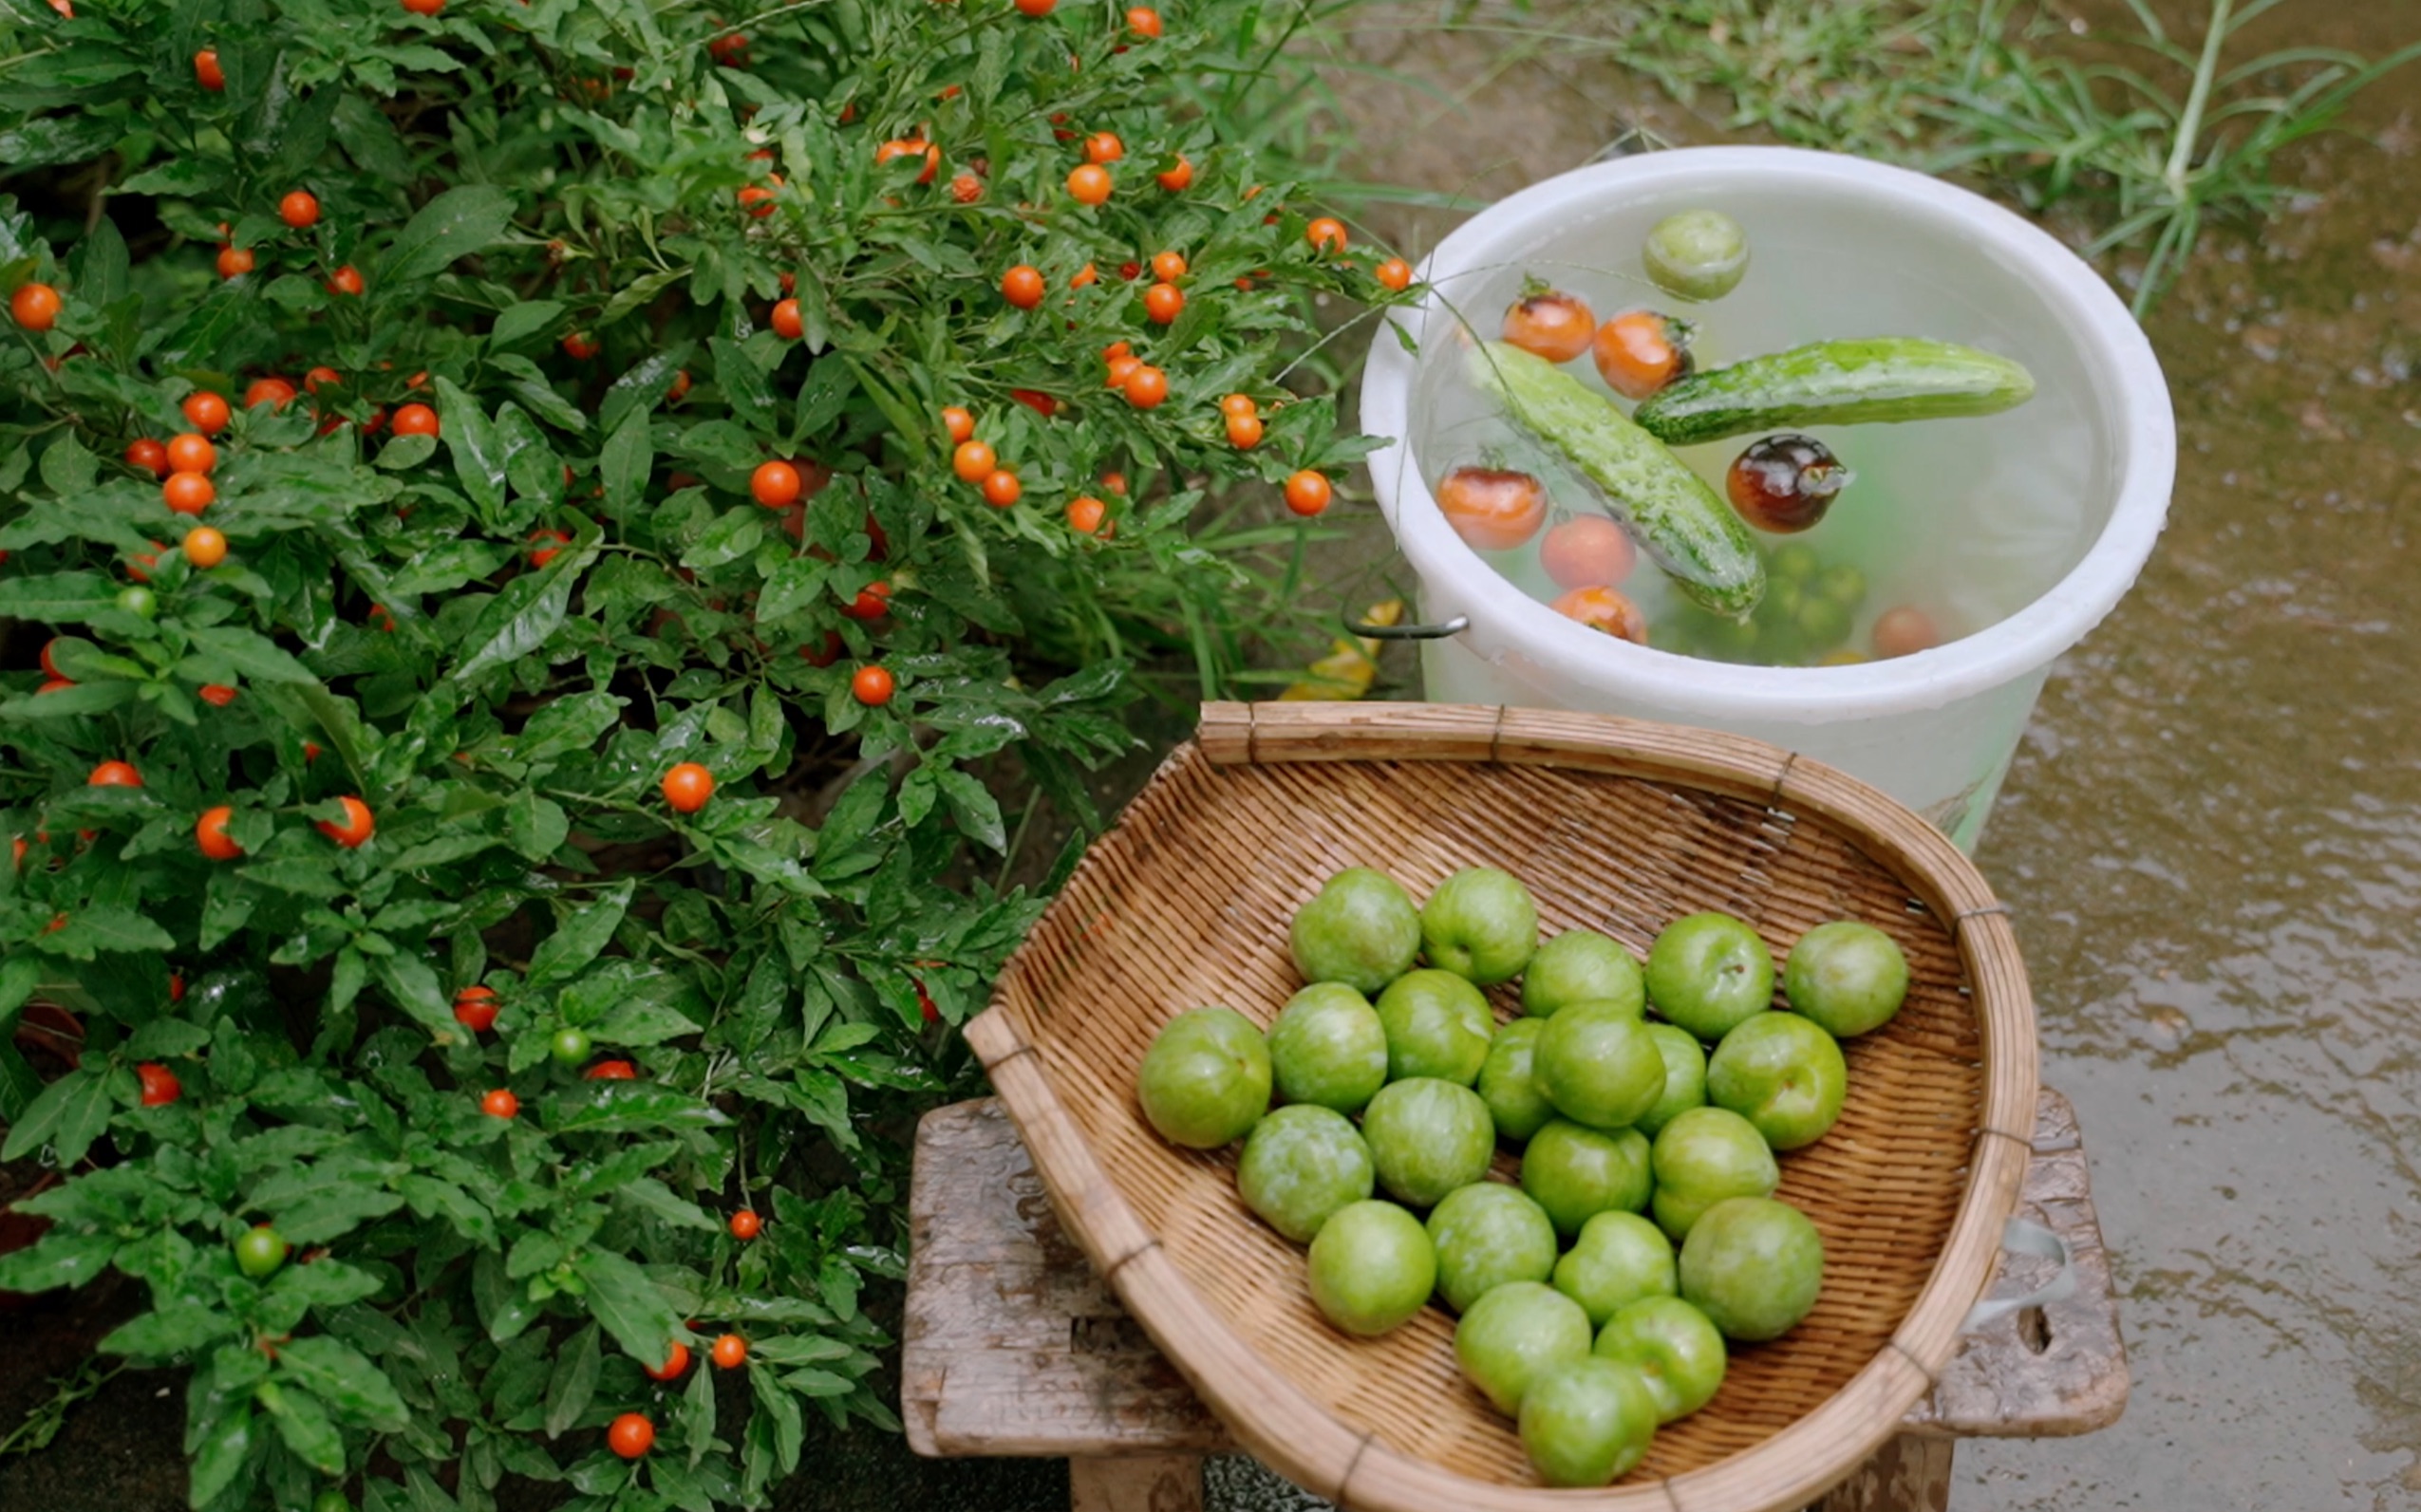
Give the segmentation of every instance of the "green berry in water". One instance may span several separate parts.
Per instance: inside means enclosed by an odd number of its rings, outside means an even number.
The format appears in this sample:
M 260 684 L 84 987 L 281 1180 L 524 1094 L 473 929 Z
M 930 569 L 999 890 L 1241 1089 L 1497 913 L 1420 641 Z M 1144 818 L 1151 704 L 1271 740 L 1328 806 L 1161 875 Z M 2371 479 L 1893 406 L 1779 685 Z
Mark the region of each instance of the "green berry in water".
M 1745 231 L 1729 215 L 1713 210 L 1693 210 L 1665 217 L 1651 230 L 1642 252 L 1647 275 L 1662 289 L 1686 298 L 1704 301 L 1721 298 L 1738 285 L 1748 270 L 1750 253 Z

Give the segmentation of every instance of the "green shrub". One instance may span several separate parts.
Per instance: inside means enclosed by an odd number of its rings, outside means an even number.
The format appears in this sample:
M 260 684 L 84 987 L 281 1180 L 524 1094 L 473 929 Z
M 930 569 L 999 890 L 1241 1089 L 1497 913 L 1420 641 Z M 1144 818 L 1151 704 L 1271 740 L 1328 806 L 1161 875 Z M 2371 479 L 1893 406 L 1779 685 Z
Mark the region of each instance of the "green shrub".
M 82 0 L 0 2 L 0 285 L 59 289 L 55 327 L 0 326 L 0 609 L 56 671 L 0 673 L 0 803 L 21 850 L 0 882 L 0 1027 L 38 999 L 77 1010 L 82 1063 L 48 1083 L 0 1044 L 5 1147 L 80 1172 L 28 1204 L 54 1226 L 0 1265 L 0 1287 L 36 1291 L 125 1272 L 151 1304 L 103 1346 L 142 1363 L 188 1362 L 193 1506 L 304 1508 L 336 1489 L 373 1508 L 490 1507 L 504 1477 L 565 1483 L 572 1508 L 756 1505 L 799 1463 L 804 1414 L 894 1424 L 868 1379 L 884 1340 L 860 1303 L 867 1284 L 898 1276 L 907 1115 L 979 1083 L 953 1034 L 1041 904 L 983 884 L 1012 847 L 1004 793 L 1085 813 L 1084 770 L 1125 748 L 1126 651 L 1203 639 L 1201 613 L 1252 582 L 1192 520 L 1203 488 L 1350 463 L 1330 402 L 1275 385 L 1313 293 L 1383 300 L 1370 255 L 1316 252 L 1274 167 L 1183 101 L 1255 88 L 1285 27 L 1252 0 L 1189 0 L 1154 37 L 1098 0 L 1030 18 L 1005 0 L 820 0 L 735 20 L 632 0 Z M 199 520 L 175 514 L 129 444 L 190 430 L 179 401 L 204 392 L 235 401 Z M 943 407 L 964 404 L 1023 494 L 1002 509 L 954 475 Z M 1104 384 L 1104 347 L 1120 340 L 1169 376 L 1166 402 L 1141 409 Z M 1121 265 L 1185 255 L 1183 312 L 1159 326 Z M 1080 206 L 1065 181 L 1094 131 L 1123 139 L 1108 202 Z M 1218 399 L 1259 398 L 1267 435 L 1249 451 L 1229 444 Z M 686 814 L 660 788 L 677 762 L 702 763 L 718 790 Z M 797 460 L 801 498 L 760 508 L 751 478 L 767 460 Z M 631 1411 L 653 1422 L 653 1449 L 627 1462 L 602 1430 Z M 1004 300 L 1004 273 L 1023 263 L 1046 285 L 1031 311 Z M 748 1339 L 744 1365 L 709 1367 L 705 1344 L 727 1330 Z M 679 1340 L 695 1355 L 669 1383 L 642 1374 Z M 1103 499 L 1108 529 L 1072 530 L 1070 503 Z M 316 196 L 315 223 L 280 218 L 293 190 Z

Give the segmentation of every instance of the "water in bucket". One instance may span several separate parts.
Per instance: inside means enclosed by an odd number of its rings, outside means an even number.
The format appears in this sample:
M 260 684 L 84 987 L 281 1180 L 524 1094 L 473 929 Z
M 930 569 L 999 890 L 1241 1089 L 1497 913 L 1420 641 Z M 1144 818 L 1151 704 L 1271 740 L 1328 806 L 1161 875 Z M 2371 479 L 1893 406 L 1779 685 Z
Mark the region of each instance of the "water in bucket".
M 1853 476 L 1818 524 L 1801 532 L 1754 534 L 1767 566 L 1767 600 L 1748 623 L 1732 623 L 1691 605 L 1645 556 L 1617 588 L 1643 615 L 1650 645 L 1680 654 L 1765 665 L 1817 666 L 1894 655 L 1977 633 L 2034 602 L 2075 567 L 2092 543 L 2110 491 L 2110 460 L 2084 408 L 2094 393 L 2065 334 L 2043 330 L 2040 310 L 2005 308 L 1980 296 L 1986 286 L 1914 258 L 1878 280 L 1873 232 L 1849 209 L 1744 195 L 1711 195 L 1679 203 L 1666 196 L 1586 219 L 1516 261 L 1458 278 L 1450 297 L 1469 329 L 1423 350 L 1416 381 L 1413 460 L 1435 494 L 1458 465 L 1492 465 L 1536 476 L 1550 498 L 1546 528 L 1510 550 L 1466 535 L 1487 563 L 1525 594 L 1549 604 L 1580 586 L 1567 563 L 1542 563 L 1541 550 L 1559 522 L 1602 512 L 1592 488 L 1562 456 L 1518 427 L 1468 377 L 1471 340 L 1499 336 L 1508 307 L 1540 284 L 1583 300 L 1599 323 L 1638 308 L 1686 319 L 1698 372 L 1819 340 L 1909 335 L 1965 345 L 2018 360 L 2036 379 L 2034 398 L 1999 415 L 1891 423 L 1780 427 L 1673 450 L 1721 499 L 1734 460 L 1762 436 L 1786 430 L 1819 440 Z M 1660 289 L 1643 274 L 1641 247 L 1656 221 L 1678 209 L 1717 209 L 1741 224 L 1751 250 L 1750 269 L 1736 289 L 1711 302 L 1694 303 Z M 1563 367 L 1628 413 L 1637 406 L 1608 386 L 1586 352 Z

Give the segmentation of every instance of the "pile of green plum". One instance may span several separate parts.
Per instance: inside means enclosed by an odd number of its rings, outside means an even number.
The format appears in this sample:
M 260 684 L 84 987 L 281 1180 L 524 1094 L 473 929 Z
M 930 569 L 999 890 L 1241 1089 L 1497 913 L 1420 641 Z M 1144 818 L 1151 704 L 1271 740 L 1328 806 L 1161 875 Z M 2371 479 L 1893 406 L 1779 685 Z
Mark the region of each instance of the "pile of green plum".
M 1781 1177 L 1775 1155 L 1818 1141 L 1840 1115 L 1848 1081 L 1839 1038 L 1872 1031 L 1897 1014 L 1908 985 L 1907 962 L 1887 934 L 1856 921 L 1819 924 L 1793 943 L 1780 977 L 1790 1011 L 1774 1011 L 1775 962 L 1758 933 L 1738 918 L 1708 911 L 1665 926 L 1642 966 L 1619 941 L 1579 928 L 1539 943 L 1537 908 L 1521 881 L 1494 868 L 1455 872 L 1419 907 L 1393 879 L 1366 868 L 1338 872 L 1292 920 L 1288 943 L 1306 985 L 1284 1006 L 1267 1035 L 1228 1006 L 1193 1008 L 1166 1024 L 1141 1061 L 1137 1092 L 1151 1125 L 1174 1145 L 1209 1149 L 1245 1139 L 1236 1181 L 1247 1206 L 1288 1241 L 1307 1244 L 1310 1297 L 1335 1327 L 1370 1337 L 1402 1325 L 1435 1296 L 1460 1316 L 1454 1343 L 1462 1371 L 1497 1410 L 1514 1419 L 1534 1466 L 1554 1486 L 1603 1486 L 1642 1461 L 1657 1428 L 1699 1409 L 1715 1396 L 1726 1371 L 1727 1344 L 1774 1340 L 1807 1316 L 1821 1291 L 1824 1246 L 1811 1220 L 1773 1196 Z M 1498 1027 L 1482 989 L 1518 979 L 1521 1016 Z M 1500 1139 L 1522 1147 L 1518 1186 L 1488 1179 Z
M 1768 588 L 1753 615 L 1734 621 L 1682 601 L 1658 619 L 1648 644 L 1660 648 L 1709 660 L 1765 665 L 1845 664 L 1870 660 L 1867 653 L 1849 645 L 1853 625 L 1864 608 L 1868 589 L 1864 573 L 1850 561 L 1825 562 L 1809 543 L 1792 541 L 1764 551 Z M 1904 654 L 1887 648 L 1877 655 Z M 1878 644 L 1888 644 L 1887 633 Z

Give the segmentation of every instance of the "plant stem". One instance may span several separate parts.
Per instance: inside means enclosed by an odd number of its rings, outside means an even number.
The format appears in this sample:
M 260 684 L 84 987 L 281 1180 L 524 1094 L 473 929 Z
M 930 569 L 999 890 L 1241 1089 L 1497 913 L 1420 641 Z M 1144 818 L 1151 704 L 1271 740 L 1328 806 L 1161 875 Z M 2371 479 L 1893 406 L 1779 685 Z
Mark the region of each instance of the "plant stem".
M 2180 119 L 2177 136 L 2163 176 L 2174 200 L 2182 204 L 2186 198 L 2186 178 L 2206 102 L 2216 76 L 2219 57 L 2228 34 L 2233 0 L 2214 0 L 2212 14 L 2189 96 Z

